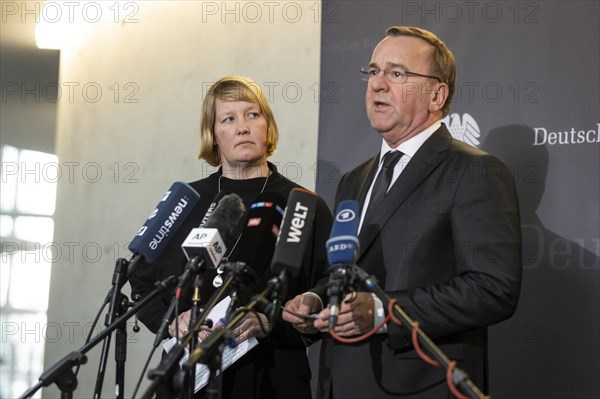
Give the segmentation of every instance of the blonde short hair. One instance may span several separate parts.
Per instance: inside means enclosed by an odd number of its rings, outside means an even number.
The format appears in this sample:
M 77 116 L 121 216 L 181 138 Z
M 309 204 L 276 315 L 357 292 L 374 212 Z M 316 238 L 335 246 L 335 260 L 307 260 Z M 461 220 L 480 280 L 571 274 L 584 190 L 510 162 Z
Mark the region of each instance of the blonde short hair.
M 272 155 L 276 150 L 278 139 L 278 129 L 271 109 L 263 91 L 257 83 L 250 79 L 242 76 L 225 76 L 212 85 L 209 89 L 204 99 L 201 114 L 201 122 L 200 135 L 201 143 L 198 158 L 206 160 L 211 166 L 217 166 L 221 164 L 220 152 L 215 140 L 214 133 L 215 116 L 216 110 L 215 101 L 217 98 L 223 101 L 245 101 L 259 105 L 261 113 L 265 118 L 267 122 L 267 157 Z

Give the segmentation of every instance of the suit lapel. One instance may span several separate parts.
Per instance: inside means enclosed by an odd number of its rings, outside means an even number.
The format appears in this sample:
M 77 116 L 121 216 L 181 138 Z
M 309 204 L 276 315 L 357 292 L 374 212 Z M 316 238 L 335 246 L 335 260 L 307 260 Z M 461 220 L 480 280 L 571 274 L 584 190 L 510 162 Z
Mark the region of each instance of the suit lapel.
M 377 170 L 378 163 L 379 159 L 379 153 L 376 155 L 367 162 L 360 172 L 357 182 L 358 184 L 355 185 L 355 194 L 350 198 L 357 198 L 359 203 L 359 210 L 363 208 L 365 201 L 367 192 Z
M 359 234 L 360 250 L 359 261 L 365 253 L 366 253 L 376 237 L 392 215 L 444 159 L 447 155 L 446 151 L 452 138 L 443 124 L 420 148 L 415 155 L 406 166 L 404 170 L 388 192 L 379 210 L 372 214 L 371 220 L 365 220 Z M 366 193 L 363 193 L 361 199 L 363 204 Z M 368 176 L 373 176 L 374 171 L 372 169 Z

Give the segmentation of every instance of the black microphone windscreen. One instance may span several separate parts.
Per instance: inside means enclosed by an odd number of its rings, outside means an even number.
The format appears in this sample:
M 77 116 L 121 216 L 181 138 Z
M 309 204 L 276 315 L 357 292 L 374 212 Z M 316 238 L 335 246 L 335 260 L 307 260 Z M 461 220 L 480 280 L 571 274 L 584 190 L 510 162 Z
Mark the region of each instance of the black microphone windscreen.
M 213 199 L 200 224 L 199 227 L 205 227 L 211 214 L 213 213 L 218 204 L 224 196 L 231 194 L 230 192 L 226 191 L 219 191 L 215 196 Z
M 275 245 L 284 211 L 286 201 L 282 195 L 272 192 L 266 192 L 260 194 L 249 209 L 239 241 L 230 260 L 240 261 L 244 262 L 255 271 L 258 275 L 262 275 L 268 268 L 274 252 Z
M 209 228 L 216 228 L 219 232 L 224 242 L 228 245 L 232 242 L 235 229 L 238 223 L 245 211 L 245 207 L 241 198 L 235 194 L 227 194 L 219 201 L 213 212 L 209 215 L 205 225 L 202 227 Z
M 294 278 L 299 274 L 304 256 L 311 241 L 312 233 L 318 198 L 315 194 L 305 189 L 295 188 L 290 192 L 281 227 L 275 248 L 271 268 L 272 272 L 278 275 L 285 270 Z
M 272 192 L 266 192 L 260 194 L 250 207 L 238 242 L 229 258 L 232 261 L 244 262 L 257 280 L 247 285 L 246 290 L 248 294 L 254 294 L 263 289 L 272 274 L 269 267 L 272 258 L 284 211 L 286 201 L 282 195 Z
M 185 183 L 181 182 L 175 182 L 165 194 L 155 209 L 150 215 L 145 223 L 140 229 L 128 247 L 132 253 L 142 255 L 147 263 L 151 263 L 155 261 L 166 246 L 175 233 L 181 226 L 201 197 L 192 187 Z

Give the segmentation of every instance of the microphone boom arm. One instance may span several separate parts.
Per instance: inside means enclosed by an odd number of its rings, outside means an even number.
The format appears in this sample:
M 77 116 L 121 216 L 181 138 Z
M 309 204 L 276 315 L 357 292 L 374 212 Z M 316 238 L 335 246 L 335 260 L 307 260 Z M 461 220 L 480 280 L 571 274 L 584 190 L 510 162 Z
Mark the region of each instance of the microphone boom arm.
M 226 339 L 232 328 L 244 317 L 247 312 L 239 311 L 233 314 L 231 319 L 226 321 L 226 325 L 210 334 L 204 342 L 200 343 L 198 347 L 190 353 L 188 360 L 184 364 L 184 368 L 194 368 L 196 363 L 202 363 L 207 365 L 210 371 L 209 384 L 207 387 L 207 397 L 218 397 L 220 389 L 220 383 L 217 377 L 216 372 L 220 366 L 221 352 Z M 285 285 L 287 271 L 283 270 L 280 275 L 269 280 L 267 286 L 262 292 L 257 295 L 253 296 L 251 300 L 243 309 L 247 311 L 255 309 L 263 310 L 264 308 L 269 313 L 273 313 L 278 310 L 278 306 L 281 287 Z M 275 304 L 269 303 L 271 299 Z M 273 308 L 269 309 L 270 304 Z
M 382 302 L 386 310 L 393 301 L 393 311 L 399 316 L 400 320 L 404 326 L 409 326 L 416 331 L 419 343 L 423 344 L 432 357 L 447 370 L 452 367 L 452 381 L 454 385 L 458 385 L 470 398 L 477 399 L 490 398 L 483 394 L 479 388 L 475 385 L 466 372 L 453 366 L 454 362 L 449 359 L 442 351 L 410 317 L 381 287 L 374 276 L 370 275 L 357 265 L 354 265 L 352 271 L 354 279 L 363 284 L 368 291 L 376 295 Z
M 82 347 L 78 350 L 72 352 L 56 363 L 43 373 L 39 378 L 39 382 L 24 393 L 20 398 L 24 399 L 32 397 L 40 388 L 48 386 L 53 383 L 57 384 L 63 393 L 62 397 L 72 397 L 72 392 L 77 386 L 77 382 L 74 374 L 71 369 L 74 366 L 87 363 L 87 358 L 86 353 L 109 335 L 116 329 L 120 327 L 123 323 L 136 314 L 163 292 L 171 288 L 175 285 L 176 281 L 174 276 L 169 276 L 168 278 L 156 283 L 157 288 L 147 295 L 128 311 L 113 321 L 113 323 Z M 61 385 L 61 382 L 67 382 L 67 387 Z
M 175 369 L 184 353 L 185 349 L 190 343 L 192 339 L 200 330 L 210 312 L 223 297 L 234 281 L 236 277 L 235 273 L 230 273 L 228 277 L 218 291 L 215 291 L 199 316 L 196 322 L 182 338 L 179 344 L 174 346 L 169 352 L 161 361 L 157 368 L 153 369 L 148 372 L 148 377 L 153 380 L 142 396 L 142 398 L 149 399 L 162 381 L 163 381 L 175 372 Z M 180 378 L 177 382 L 181 382 Z

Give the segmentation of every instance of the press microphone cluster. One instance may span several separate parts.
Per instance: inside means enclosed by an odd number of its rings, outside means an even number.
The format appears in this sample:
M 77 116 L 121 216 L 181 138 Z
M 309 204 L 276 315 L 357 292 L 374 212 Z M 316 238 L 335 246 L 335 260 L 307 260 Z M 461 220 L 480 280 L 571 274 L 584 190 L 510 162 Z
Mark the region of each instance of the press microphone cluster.
M 245 212 L 245 207 L 240 197 L 235 194 L 225 194 L 218 200 L 219 194 L 215 199 L 216 205 L 214 208 L 210 207 L 201 226 L 192 230 L 182 244 L 182 248 L 187 259 L 188 263 L 182 275 L 180 276 L 177 289 L 179 291 L 195 271 L 196 266 L 200 265 L 207 268 L 217 268 L 227 250 L 227 244 L 231 245 L 233 238 L 235 228 Z
M 358 208 L 358 202 L 353 200 L 347 200 L 339 203 L 330 235 L 329 239 L 326 243 L 328 262 L 330 266 L 330 273 L 327 291 L 330 307 L 329 328 L 332 329 L 336 326 L 342 300 L 347 290 L 349 269 L 354 265 L 357 259 L 359 248 L 359 242 L 357 238 L 360 214 Z
M 313 192 L 298 188 L 292 190 L 288 196 L 287 205 L 284 197 L 277 193 L 267 192 L 260 194 L 249 209 L 242 233 L 229 259 L 243 263 L 247 266 L 244 273 L 238 273 L 233 284 L 237 290 L 236 299 L 239 303 L 249 303 L 251 297 L 257 301 L 255 306 L 274 323 L 275 316 L 279 309 L 279 302 L 285 294 L 285 284 L 282 280 L 287 276 L 296 277 L 300 272 L 304 255 L 310 245 L 318 198 Z M 266 292 L 271 292 L 270 297 L 261 297 Z
M 250 209 L 241 238 L 238 244 L 240 251 L 234 254 L 235 259 L 242 261 L 247 260 L 256 272 L 271 277 L 263 291 L 255 295 L 244 309 L 256 309 L 268 317 L 272 326 L 276 316 L 280 309 L 281 286 L 287 276 L 297 277 L 300 272 L 304 254 L 310 245 L 318 198 L 313 192 L 297 188 L 290 192 L 282 219 L 281 214 L 285 201 L 278 195 L 267 193 L 260 196 Z M 215 331 L 197 348 L 191 353 L 184 367 L 193 367 L 195 363 L 204 359 L 224 338 L 224 331 L 234 326 L 243 316 L 244 312 L 235 312 L 227 321 L 226 327 Z M 275 243 L 272 258 L 269 263 L 270 254 L 267 250 L 272 247 Z M 270 263 L 270 274 L 268 267 Z
M 219 192 L 212 201 L 199 227 L 192 230 L 182 244 L 182 248 L 188 260 L 183 272 L 178 279 L 175 297 L 171 300 L 171 304 L 163 316 L 161 324 L 157 330 L 154 342 L 154 347 L 158 347 L 165 334 L 178 301 L 182 294 L 183 287 L 197 272 L 199 267 L 210 267 L 217 268 L 227 248 L 225 243 L 231 242 L 234 229 L 245 211 L 244 204 L 239 196 L 225 192 Z

